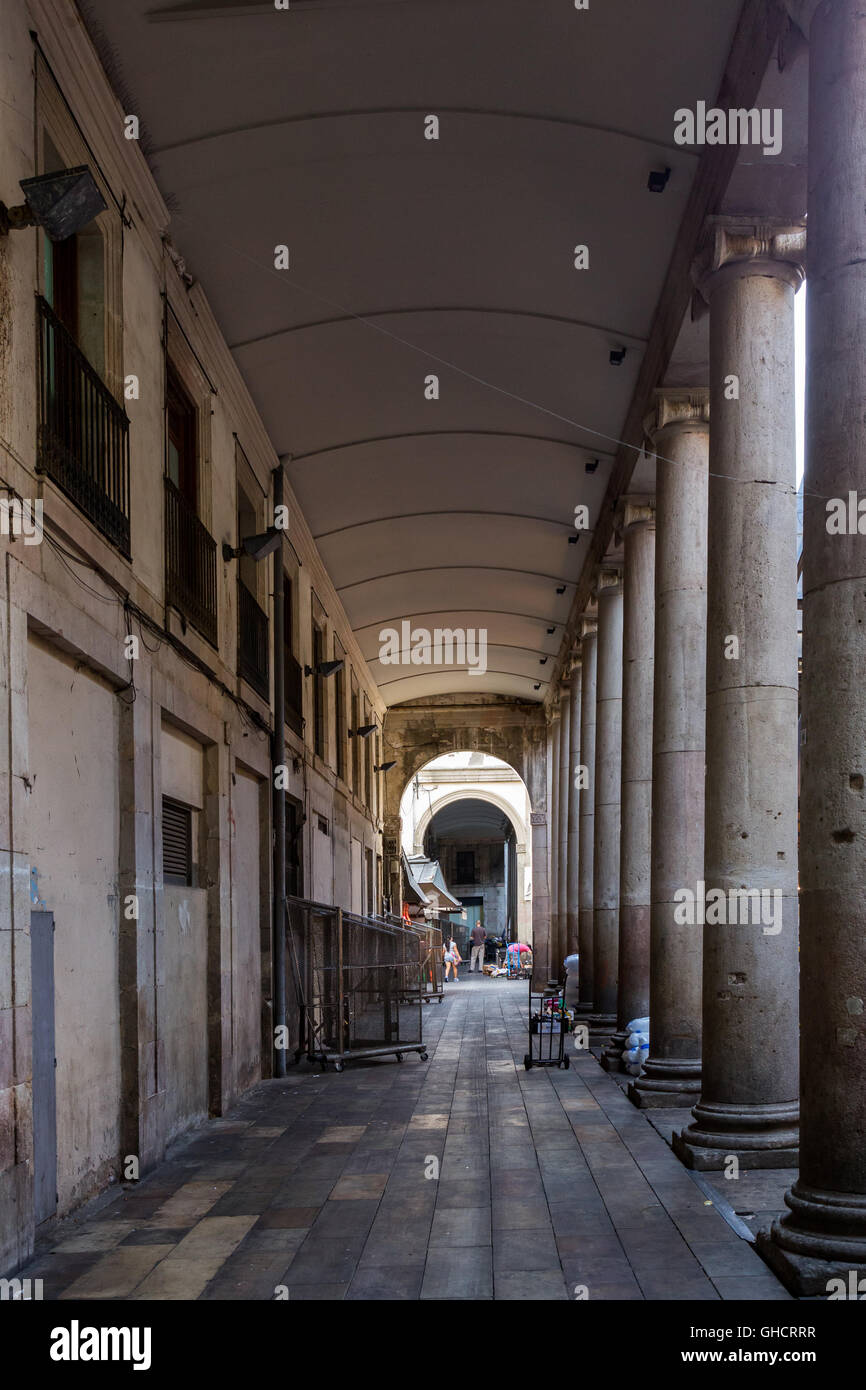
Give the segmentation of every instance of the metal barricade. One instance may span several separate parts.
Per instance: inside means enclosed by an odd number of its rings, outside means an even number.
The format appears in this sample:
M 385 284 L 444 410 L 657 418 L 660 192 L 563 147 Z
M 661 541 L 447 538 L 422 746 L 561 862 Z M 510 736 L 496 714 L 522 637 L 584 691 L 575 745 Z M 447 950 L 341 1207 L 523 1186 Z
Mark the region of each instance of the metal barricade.
M 444 995 L 442 930 L 431 923 L 412 923 L 411 930 L 417 935 L 419 943 L 419 995 L 422 1003 L 441 1002 Z
M 287 958 L 297 1006 L 295 1021 L 297 1038 L 296 1061 L 303 1055 L 323 1066 L 332 1061 L 339 1072 L 347 1061 L 355 1058 L 394 1055 L 401 1061 L 406 1052 L 415 1051 L 428 1058 L 422 1035 L 419 981 L 419 940 L 416 932 L 383 920 L 357 916 L 337 908 L 289 897 L 286 902 Z

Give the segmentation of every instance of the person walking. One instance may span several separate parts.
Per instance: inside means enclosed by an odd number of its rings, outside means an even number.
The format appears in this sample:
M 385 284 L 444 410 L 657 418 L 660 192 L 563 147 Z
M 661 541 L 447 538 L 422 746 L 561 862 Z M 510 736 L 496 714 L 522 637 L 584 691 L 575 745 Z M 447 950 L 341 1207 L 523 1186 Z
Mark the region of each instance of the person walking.
M 483 973 L 484 953 L 487 934 L 479 920 L 473 929 L 471 935 L 471 949 L 470 974 L 477 967 L 478 973 Z
M 451 937 L 446 945 L 443 945 L 443 958 L 445 965 L 445 971 L 444 980 L 448 981 L 450 972 L 453 967 L 453 979 L 455 983 L 458 979 L 458 966 L 462 961 L 456 941 Z

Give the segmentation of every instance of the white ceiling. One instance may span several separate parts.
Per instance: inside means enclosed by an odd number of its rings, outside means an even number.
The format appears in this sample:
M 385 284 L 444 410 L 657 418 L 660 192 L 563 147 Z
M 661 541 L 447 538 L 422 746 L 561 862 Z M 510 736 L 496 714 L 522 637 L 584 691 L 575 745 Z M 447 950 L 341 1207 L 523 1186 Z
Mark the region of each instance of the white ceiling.
M 606 0 L 579 12 L 566 0 L 296 0 L 288 12 L 258 3 L 156 5 L 150 0 L 94 0 L 85 8 L 101 25 L 147 133 L 159 184 L 175 209 L 172 237 L 203 286 L 280 455 L 292 454 L 288 475 L 386 703 L 463 690 L 543 700 L 589 541 L 569 545 L 575 504 L 584 502 L 596 519 L 698 159 L 672 143 L 674 110 L 716 96 L 741 0 Z M 416 626 L 482 627 L 488 630 L 488 674 L 379 666 L 379 630 L 407 618 Z M 648 172 L 668 164 L 673 172 L 664 195 L 647 192 Z M 590 271 L 573 269 L 575 243 L 590 247 Z M 422 138 L 427 113 L 440 116 L 440 140 Z M 274 270 L 273 248 L 290 247 L 291 269 Z M 424 400 L 424 377 L 439 375 L 440 399 Z M 609 352 L 626 346 L 625 363 L 611 367 Z

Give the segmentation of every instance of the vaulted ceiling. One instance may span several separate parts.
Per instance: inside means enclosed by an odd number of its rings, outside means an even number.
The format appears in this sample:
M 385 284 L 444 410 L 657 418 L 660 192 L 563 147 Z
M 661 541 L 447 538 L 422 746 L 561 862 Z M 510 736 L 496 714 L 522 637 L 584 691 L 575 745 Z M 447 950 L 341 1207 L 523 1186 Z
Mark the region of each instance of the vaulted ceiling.
M 386 702 L 465 690 L 544 699 L 592 536 L 571 543 L 575 505 L 587 504 L 591 528 L 598 518 L 698 163 L 698 153 L 673 143 L 674 111 L 716 97 L 743 0 L 601 0 L 582 11 L 566 0 L 297 0 L 285 11 L 270 4 L 91 0 L 84 11 L 101 26 L 147 134 L 159 184 L 174 210 L 172 237 L 205 290 L 280 456 L 291 455 L 289 478 Z M 379 631 L 407 619 L 415 626 L 487 629 L 487 675 L 380 665 Z M 647 191 L 649 173 L 670 168 L 664 193 Z M 289 246 L 289 270 L 274 269 L 274 247 Z M 577 244 L 589 247 L 589 271 L 573 266 Z M 424 138 L 431 114 L 439 118 L 438 140 Z M 424 385 L 437 376 L 438 400 Z

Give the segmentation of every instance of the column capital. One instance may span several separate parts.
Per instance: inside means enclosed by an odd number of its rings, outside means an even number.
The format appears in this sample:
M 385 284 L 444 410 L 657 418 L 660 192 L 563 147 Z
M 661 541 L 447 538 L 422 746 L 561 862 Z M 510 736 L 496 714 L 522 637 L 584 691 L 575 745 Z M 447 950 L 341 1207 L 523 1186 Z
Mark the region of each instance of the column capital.
M 710 396 L 708 388 L 661 388 L 654 390 L 652 408 L 644 418 L 643 427 L 651 448 L 654 449 L 659 437 L 664 430 L 675 427 L 700 428 L 709 429 Z
M 603 594 L 607 594 L 622 588 L 623 578 L 623 571 L 621 565 L 605 564 L 599 568 L 593 589 L 594 594 L 596 598 Z
M 719 216 L 707 218 L 692 270 L 693 279 L 700 297 L 707 304 L 713 290 L 730 279 L 755 275 L 785 279 L 796 292 L 805 277 L 806 230 L 804 223 L 790 223 L 746 216 Z
M 628 532 L 643 526 L 655 527 L 655 498 L 651 496 L 627 494 L 621 497 L 617 505 L 615 521 L 616 530 L 618 535 L 624 535 Z
M 592 638 L 597 637 L 597 616 L 583 617 L 580 623 L 580 641 Z

